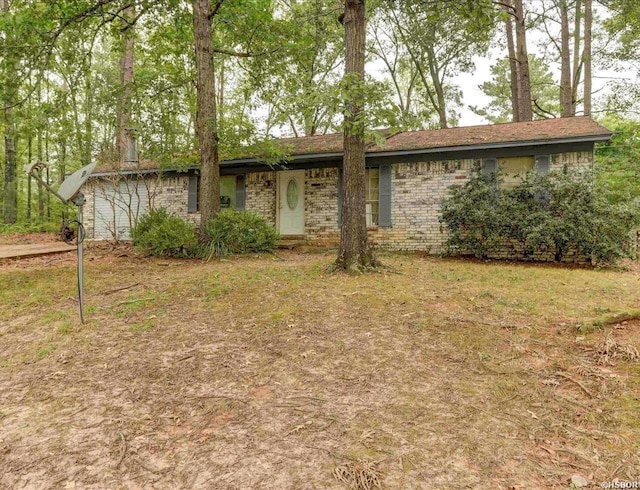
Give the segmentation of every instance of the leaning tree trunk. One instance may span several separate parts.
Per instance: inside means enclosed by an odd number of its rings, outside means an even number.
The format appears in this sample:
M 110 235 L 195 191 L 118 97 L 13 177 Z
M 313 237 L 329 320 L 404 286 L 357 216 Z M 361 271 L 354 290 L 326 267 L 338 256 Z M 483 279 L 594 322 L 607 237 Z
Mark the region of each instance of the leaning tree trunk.
M 519 121 L 531 121 L 533 117 L 531 91 L 530 73 L 527 48 L 526 43 L 526 33 L 525 14 L 522 0 L 515 0 L 514 4 L 516 20 L 516 43 L 518 66 L 518 82 L 520 99 L 519 103 L 520 114 Z
M 510 1 L 506 0 L 507 5 L 504 10 L 509 14 L 505 20 L 505 25 L 509 60 L 510 74 L 511 99 L 512 111 L 513 116 L 512 117 L 513 122 L 518 122 L 520 114 L 519 104 L 520 100 L 519 89 L 519 84 L 518 65 L 513 34 L 513 28 L 512 9 L 509 9 L 510 5 Z
M 364 0 L 345 0 L 345 9 L 342 17 L 345 30 L 345 42 L 346 58 L 345 69 L 346 95 L 343 138 L 344 152 L 342 188 L 342 220 L 339 250 L 335 268 L 342 270 L 351 271 L 362 270 L 376 265 L 376 261 L 367 240 L 367 233 L 365 211 L 365 149 L 363 111 L 364 96 L 362 86 L 365 70 L 365 52 L 366 24 Z
M 194 40 L 196 61 L 197 83 L 197 99 L 196 134 L 200 152 L 201 168 L 200 193 L 200 202 L 201 222 L 204 230 L 207 222 L 218 214 L 220 207 L 220 184 L 216 104 L 216 87 L 213 57 L 214 49 L 212 36 L 211 17 L 211 9 L 209 0 L 192 0 L 193 11 Z
M 591 115 L 592 107 L 592 0 L 585 0 L 585 21 L 584 44 L 583 60 L 584 64 L 584 113 L 587 117 Z

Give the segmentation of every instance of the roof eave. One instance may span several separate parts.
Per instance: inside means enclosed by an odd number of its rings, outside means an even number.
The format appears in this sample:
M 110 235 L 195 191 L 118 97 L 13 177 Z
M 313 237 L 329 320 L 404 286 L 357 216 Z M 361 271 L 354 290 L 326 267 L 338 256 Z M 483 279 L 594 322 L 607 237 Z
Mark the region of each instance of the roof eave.
M 566 144 L 592 142 L 610 141 L 612 133 L 599 135 L 548 139 L 543 140 L 539 139 L 534 140 L 492 143 L 487 143 L 467 145 L 461 145 L 431 148 L 402 150 L 380 151 L 368 152 L 366 156 L 386 157 L 393 156 L 414 155 L 463 151 L 486 150 L 505 148 Z
M 563 138 L 541 139 L 522 141 L 487 143 L 467 145 L 461 145 L 419 149 L 380 151 L 369 151 L 365 153 L 365 157 L 375 158 L 390 157 L 399 157 L 403 156 L 465 151 L 488 150 L 504 148 L 512 148 L 532 146 L 538 146 L 609 141 L 613 133 L 604 134 Z M 338 152 L 316 153 L 293 155 L 284 164 L 291 162 L 304 162 L 315 161 L 320 162 L 339 159 L 343 157 L 343 151 Z M 105 172 L 96 172 L 91 177 L 102 177 L 112 175 L 117 172 L 124 175 L 147 174 L 162 172 L 176 172 L 180 169 L 146 169 L 116 170 Z M 235 167 L 244 165 L 261 166 L 270 166 L 264 161 L 254 157 L 221 161 L 220 165 L 226 167 Z M 193 165 L 184 170 L 194 170 L 200 167 Z M 283 164 L 277 164 L 273 167 Z

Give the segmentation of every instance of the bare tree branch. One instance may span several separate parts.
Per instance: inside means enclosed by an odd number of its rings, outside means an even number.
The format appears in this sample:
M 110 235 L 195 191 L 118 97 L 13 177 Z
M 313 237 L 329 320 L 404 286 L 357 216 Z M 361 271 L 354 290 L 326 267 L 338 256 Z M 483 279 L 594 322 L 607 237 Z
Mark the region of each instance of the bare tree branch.
M 217 15 L 218 12 L 224 0 L 217 0 L 216 3 L 209 14 L 208 15 L 208 19 L 210 20 Z

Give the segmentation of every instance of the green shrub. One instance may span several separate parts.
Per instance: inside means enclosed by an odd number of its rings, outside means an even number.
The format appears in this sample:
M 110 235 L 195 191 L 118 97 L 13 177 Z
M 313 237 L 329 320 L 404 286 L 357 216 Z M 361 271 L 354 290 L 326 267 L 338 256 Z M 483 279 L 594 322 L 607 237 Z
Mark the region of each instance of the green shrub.
M 479 257 L 485 257 L 499 246 L 501 234 L 499 228 L 501 221 L 496 204 L 500 196 L 498 192 L 495 178 L 488 178 L 478 174 L 475 178 L 470 179 L 464 187 L 451 187 L 451 196 L 442 203 L 440 221 L 446 223 L 450 233 L 448 243 L 448 247 L 451 254 L 473 254 Z
M 452 188 L 450 196 L 442 202 L 440 221 L 446 225 L 449 231 L 448 247 L 450 254 L 471 254 L 484 258 L 508 249 L 524 255 L 553 256 L 556 261 L 564 260 L 571 254 L 597 262 L 612 262 L 630 253 L 630 232 L 640 225 L 638 208 L 630 204 L 612 204 L 607 200 L 605 190 L 600 186 L 595 186 L 592 173 L 539 175 L 530 172 L 516 188 L 499 190 L 496 177 L 489 179 L 480 175 L 474 175 L 463 188 Z
M 0 224 L 0 234 L 27 233 L 56 233 L 60 231 L 61 226 L 60 222 L 46 222 L 40 223 L 18 222 L 19 223 L 7 224 Z
M 140 219 L 131 231 L 131 237 L 134 244 L 138 249 L 150 255 L 169 257 L 189 257 L 197 254 L 198 244 L 195 228 L 193 224 L 177 216 L 170 214 L 163 208 L 159 208 L 150 211 Z
M 230 254 L 242 254 L 256 252 L 270 252 L 277 246 L 279 235 L 274 227 L 256 213 L 249 211 L 237 211 L 230 209 L 221 210 L 217 216 L 208 222 L 203 230 L 206 242 L 202 251 L 203 255 L 207 258 L 214 256 L 222 256 Z

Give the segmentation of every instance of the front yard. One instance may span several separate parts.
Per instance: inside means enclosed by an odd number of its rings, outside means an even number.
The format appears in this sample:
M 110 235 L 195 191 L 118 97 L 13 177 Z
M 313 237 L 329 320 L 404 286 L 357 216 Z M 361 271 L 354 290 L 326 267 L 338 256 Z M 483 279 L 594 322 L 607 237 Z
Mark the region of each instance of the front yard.
M 161 488 L 274 489 L 348 488 L 344 481 L 359 473 L 381 481 L 384 488 L 568 488 L 574 475 L 583 477 L 594 487 L 613 479 L 640 480 L 640 363 L 633 352 L 640 342 L 640 322 L 633 321 L 582 335 L 575 325 L 606 314 L 640 308 L 640 272 L 576 269 L 546 266 L 455 261 L 406 255 L 384 256 L 387 271 L 354 277 L 325 272 L 334 255 L 291 253 L 211 262 L 147 259 L 119 249 L 109 253 L 94 247 L 86 263 L 86 325 L 76 322 L 74 256 L 0 264 L 0 488 Z M 601 350 L 608 331 L 608 355 Z

